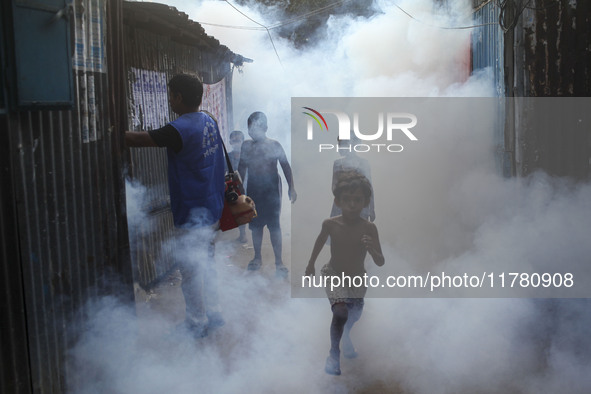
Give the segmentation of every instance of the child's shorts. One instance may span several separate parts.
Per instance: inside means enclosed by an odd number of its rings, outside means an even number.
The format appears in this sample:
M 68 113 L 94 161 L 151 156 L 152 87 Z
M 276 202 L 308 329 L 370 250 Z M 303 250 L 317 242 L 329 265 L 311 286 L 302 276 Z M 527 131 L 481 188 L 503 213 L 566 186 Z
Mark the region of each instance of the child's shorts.
M 367 287 L 363 286 L 358 287 L 352 286 L 339 286 L 331 287 L 331 281 L 328 279 L 325 289 L 327 296 L 331 306 L 335 305 L 336 303 L 357 304 L 362 306 L 364 303 L 363 299 L 367 291 Z M 327 263 L 321 268 L 321 276 L 336 276 L 342 279 L 342 274 L 338 273 Z

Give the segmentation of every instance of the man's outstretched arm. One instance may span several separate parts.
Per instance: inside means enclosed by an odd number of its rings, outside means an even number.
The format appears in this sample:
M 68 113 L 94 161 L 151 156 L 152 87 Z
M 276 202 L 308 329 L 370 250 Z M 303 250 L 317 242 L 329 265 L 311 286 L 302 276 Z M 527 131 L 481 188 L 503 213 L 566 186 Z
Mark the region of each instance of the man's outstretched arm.
M 158 147 L 154 141 L 148 132 L 142 131 L 143 132 L 125 131 L 125 143 L 127 147 Z

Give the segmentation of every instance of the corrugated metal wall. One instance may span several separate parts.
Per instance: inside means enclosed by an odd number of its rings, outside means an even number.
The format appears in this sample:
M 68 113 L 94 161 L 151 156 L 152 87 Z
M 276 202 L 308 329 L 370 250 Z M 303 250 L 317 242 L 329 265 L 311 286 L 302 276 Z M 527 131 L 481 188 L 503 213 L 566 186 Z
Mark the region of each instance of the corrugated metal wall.
M 476 24 L 492 23 L 477 29 L 473 35 L 473 69 L 492 67 L 496 91 L 499 96 L 516 97 L 573 97 L 591 96 L 591 51 L 589 47 L 589 37 L 591 33 L 591 3 L 587 1 L 565 0 L 546 0 L 526 1 L 508 0 L 504 2 L 473 0 Z M 559 120 L 552 118 L 551 112 L 537 113 L 527 100 L 507 101 L 504 113 L 499 116 L 506 121 L 504 131 L 494 136 L 497 146 L 497 158 L 505 175 L 526 176 L 537 170 L 542 170 L 552 175 L 567 176 L 579 179 L 588 179 L 590 175 L 591 145 L 591 136 L 588 131 L 580 129 L 579 124 L 568 119 Z
M 525 176 L 537 170 L 542 170 L 553 176 L 565 176 L 584 181 L 589 179 L 589 162 L 591 158 L 591 128 L 589 124 L 588 117 L 591 102 L 591 98 L 567 97 L 528 97 L 515 100 L 515 108 L 518 115 L 516 122 L 516 144 L 521 154 L 517 156 L 517 163 L 519 174 Z
M 1 187 L 0 192 L 0 255 L 2 271 L 0 271 L 2 288 L 1 301 L 2 324 L 0 328 L 0 344 L 2 365 L 0 375 L 0 393 L 30 393 L 30 376 L 27 339 L 25 335 L 26 331 L 25 305 L 22 286 L 23 282 L 20 260 L 17 225 L 13 184 L 10 161 L 10 153 L 8 135 L 8 125 L 6 116 L 0 114 L 0 161 L 1 165 L 0 172 Z
M 472 60 L 473 70 L 491 68 L 494 78 L 494 85 L 497 96 L 504 96 L 504 90 L 503 37 L 503 32 L 498 23 L 499 17 L 499 8 L 495 0 L 489 0 L 475 4 L 474 15 L 474 25 L 482 25 L 472 31 Z
M 532 2 L 523 12 L 516 30 L 522 38 L 516 42 L 516 75 L 515 79 L 516 91 L 515 95 L 522 97 L 574 97 L 591 96 L 591 51 L 589 47 L 591 32 L 591 3 L 587 0 L 538 0 Z
M 500 10 L 496 1 L 490 0 L 476 0 L 473 2 L 474 10 L 473 15 L 475 28 L 472 33 L 472 65 L 473 71 L 481 70 L 489 68 L 492 74 L 495 93 L 499 98 L 503 98 L 505 94 L 504 75 L 504 58 L 503 54 L 504 48 L 504 34 L 498 23 Z M 495 159 L 498 172 L 506 176 L 511 176 L 511 156 L 505 146 L 504 123 L 505 113 L 503 105 L 498 107 L 500 112 L 497 117 L 498 122 L 495 126 L 494 142 L 495 146 Z
M 14 373 L 2 374 L 2 392 L 64 393 L 68 388 L 67 350 L 76 339 L 78 327 L 84 315 L 84 304 L 89 299 L 106 293 L 119 295 L 129 300 L 133 300 L 133 285 L 128 254 L 126 228 L 122 228 L 123 196 L 118 136 L 113 133 L 112 111 L 117 106 L 109 98 L 107 53 L 113 53 L 107 46 L 112 39 L 110 21 L 120 19 L 120 3 L 115 0 L 84 0 L 74 2 L 70 20 L 72 25 L 71 34 L 75 49 L 73 60 L 73 78 L 76 102 L 73 110 L 32 109 L 7 111 L 1 117 L 3 154 L 8 171 L 3 168 L 2 205 L 2 243 L 12 242 L 3 249 L 5 280 L 11 280 L 10 286 L 3 287 L 3 299 L 10 300 L 11 308 L 22 308 L 20 321 L 9 322 L 12 336 L 1 339 L 13 341 L 18 347 Z M 28 368 L 17 370 L 26 357 Z M 5 223 L 13 223 L 15 227 L 7 229 Z M 3 350 L 3 363 L 7 361 Z M 5 207 L 13 208 L 11 213 Z
M 174 38 L 175 32 L 169 25 L 176 25 L 177 29 L 197 26 L 186 19 L 186 15 L 164 5 L 152 4 L 126 3 L 124 36 L 125 54 L 125 63 L 127 70 L 128 129 L 137 131 L 162 127 L 176 116 L 168 108 L 167 81 L 176 73 L 186 73 L 198 76 L 207 84 L 225 79 L 231 81 L 231 63 L 221 60 L 216 48 L 203 46 L 198 37 L 192 39 L 193 44 L 179 42 Z M 166 150 L 162 148 L 131 148 L 130 177 L 145 188 L 140 210 L 148 213 L 147 218 L 130 229 L 131 252 L 136 280 L 141 287 L 148 288 L 174 267 L 171 250 L 174 246 L 172 214 L 170 210 L 167 177 L 167 165 Z M 152 27 L 149 31 L 145 26 L 146 22 Z
M 591 3 L 587 0 L 562 0 L 556 1 L 538 0 L 530 2 L 519 17 L 519 22 L 515 28 L 513 45 L 514 57 L 513 71 L 514 89 L 513 94 L 517 97 L 591 97 L 591 50 L 589 46 L 591 31 Z M 516 168 L 518 175 L 526 176 L 537 170 L 543 170 L 552 175 L 567 176 L 579 179 L 589 179 L 591 154 L 591 130 L 581 130 L 575 119 L 552 119 L 551 112 L 539 113 L 526 106 L 516 108 L 515 134 Z M 545 127 L 535 127 L 535 125 L 545 125 Z

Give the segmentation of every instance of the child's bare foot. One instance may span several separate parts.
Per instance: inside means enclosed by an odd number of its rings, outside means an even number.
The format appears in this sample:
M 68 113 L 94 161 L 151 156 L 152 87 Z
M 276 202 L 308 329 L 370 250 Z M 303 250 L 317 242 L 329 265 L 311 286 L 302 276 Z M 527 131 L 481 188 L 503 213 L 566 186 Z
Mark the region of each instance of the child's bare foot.
M 335 376 L 341 375 L 340 365 L 340 361 L 337 359 L 329 355 L 326 360 L 325 368 L 325 372 L 328 374 L 333 375 L 337 375 Z

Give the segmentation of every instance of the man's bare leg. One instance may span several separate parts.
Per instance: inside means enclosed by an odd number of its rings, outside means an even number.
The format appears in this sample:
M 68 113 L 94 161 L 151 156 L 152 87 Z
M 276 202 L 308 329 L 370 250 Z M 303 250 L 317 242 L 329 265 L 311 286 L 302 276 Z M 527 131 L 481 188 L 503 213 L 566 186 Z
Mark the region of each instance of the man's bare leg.
M 257 227 L 251 228 L 254 252 L 254 258 L 249 263 L 247 269 L 253 271 L 257 270 L 261 267 L 262 263 L 262 256 L 261 252 L 263 232 L 264 227 Z
M 282 261 L 282 238 L 281 227 L 278 225 L 269 227 L 270 237 L 275 259 L 276 271 L 276 276 L 282 278 L 287 278 L 289 270 L 285 266 Z

